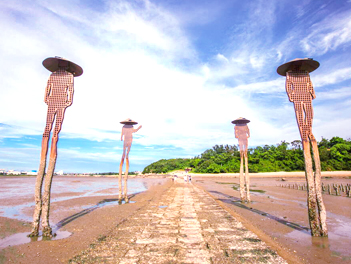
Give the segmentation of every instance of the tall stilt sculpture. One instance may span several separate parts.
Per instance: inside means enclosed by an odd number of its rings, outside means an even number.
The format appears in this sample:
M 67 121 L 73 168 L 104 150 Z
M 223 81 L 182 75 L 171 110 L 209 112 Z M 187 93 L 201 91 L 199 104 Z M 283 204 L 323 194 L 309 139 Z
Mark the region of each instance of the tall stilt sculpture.
M 312 100 L 316 98 L 315 92 L 310 78 L 309 73 L 313 71 L 319 67 L 319 62 L 312 59 L 295 59 L 278 67 L 277 71 L 279 75 L 286 76 L 286 91 L 289 98 L 289 101 L 294 103 L 295 112 L 298 126 L 303 145 L 306 178 L 308 189 L 308 210 L 310 227 L 312 236 L 327 236 L 326 211 L 322 197 L 321 184 L 321 167 L 317 142 L 312 132 L 313 111 Z M 313 159 L 314 157 L 315 173 L 313 170 L 310 145 L 312 145 Z
M 125 158 L 126 160 L 126 168 L 124 176 L 124 198 L 125 202 L 128 202 L 127 189 L 127 184 L 129 168 L 129 155 L 130 149 L 132 144 L 133 136 L 132 134 L 136 132 L 142 127 L 141 125 L 136 129 L 134 129 L 133 125 L 139 124 L 138 123 L 129 118 L 119 123 L 124 124 L 124 125 L 122 129 L 121 137 L 121 141 L 123 141 L 123 137 L 124 137 L 124 141 L 123 152 L 120 164 L 119 171 L 119 201 L 121 202 L 123 198 L 122 185 L 122 171 Z
M 58 135 L 61 129 L 66 108 L 71 105 L 73 101 L 74 83 L 73 78 L 82 75 L 83 71 L 81 67 L 74 63 L 60 57 L 55 57 L 51 58 L 48 58 L 43 61 L 43 66 L 47 69 L 52 72 L 49 78 L 45 92 L 44 102 L 48 105 L 47 119 L 45 129 L 42 140 L 41 158 L 35 186 L 35 207 L 33 217 L 33 222 L 31 234 L 28 236 L 39 236 L 40 217 L 42 220 L 42 232 L 44 237 L 53 237 L 52 230 L 49 223 L 50 197 L 51 185 L 55 167 L 57 155 L 57 143 L 59 138 Z M 45 175 L 46 162 L 47 158 L 48 146 L 50 135 L 55 119 L 56 116 L 55 128 L 52 137 L 49 165 Z M 42 194 L 42 188 L 44 177 L 45 176 L 45 183 L 43 197 Z
M 238 140 L 239 145 L 241 162 L 240 163 L 240 195 L 241 201 L 242 203 L 246 202 L 250 203 L 250 192 L 249 188 L 250 182 L 248 168 L 248 158 L 247 154 L 248 144 L 248 139 L 250 136 L 250 132 L 247 124 L 251 121 L 241 117 L 231 122 L 236 125 L 235 126 L 234 128 L 235 136 Z M 243 173 L 244 167 L 244 160 L 245 162 L 245 174 Z

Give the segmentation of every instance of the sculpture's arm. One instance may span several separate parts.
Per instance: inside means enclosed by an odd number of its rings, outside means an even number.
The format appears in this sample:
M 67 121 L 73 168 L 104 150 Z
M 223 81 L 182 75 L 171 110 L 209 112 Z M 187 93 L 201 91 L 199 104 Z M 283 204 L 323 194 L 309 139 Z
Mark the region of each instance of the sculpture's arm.
M 138 130 L 142 128 L 141 124 L 137 129 L 133 129 L 133 133 L 137 132 Z
M 47 87 L 46 85 L 45 92 L 44 101 L 47 105 L 48 104 L 50 92 L 51 92 L 52 85 L 50 81 L 50 77 L 47 83 Z
M 71 105 L 72 105 L 73 101 L 74 87 L 73 75 L 71 75 L 70 78 L 70 82 L 67 88 L 68 97 L 66 105 L 67 105 L 67 107 Z
M 236 127 L 234 127 L 234 132 L 235 138 L 238 138 L 238 133 Z
M 250 131 L 248 127 L 247 128 L 247 138 L 250 138 Z
M 123 137 L 125 132 L 124 130 L 124 126 L 122 129 L 121 136 L 121 141 L 123 141 Z
M 315 99 L 316 97 L 315 91 L 314 90 L 313 85 L 310 79 L 308 83 L 309 92 L 311 93 L 312 99 Z
M 291 96 L 294 92 L 293 91 L 293 84 L 290 80 L 288 75 L 286 78 L 286 91 L 290 102 L 292 102 L 292 100 Z

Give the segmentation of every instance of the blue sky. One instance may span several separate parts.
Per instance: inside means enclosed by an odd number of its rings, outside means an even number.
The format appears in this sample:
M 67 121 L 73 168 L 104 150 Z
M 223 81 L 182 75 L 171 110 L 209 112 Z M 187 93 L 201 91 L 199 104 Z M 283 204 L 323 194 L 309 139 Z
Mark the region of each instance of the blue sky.
M 310 1 L 262 0 L 243 1 L 181 0 L 135 1 L 89 0 L 34 1 L 6 0 L 0 2 L 0 96 L 0 169 L 35 170 L 39 165 L 41 137 L 45 126 L 47 106 L 43 101 L 46 83 L 50 73 L 41 64 L 46 57 L 62 56 L 82 66 L 85 74 L 75 79 L 75 91 L 73 105 L 67 109 L 60 137 L 56 170 L 68 172 L 97 172 L 118 171 L 122 150 L 120 135 L 122 126 L 119 122 L 130 117 L 143 126 L 135 135 L 130 156 L 132 170 L 141 170 L 147 165 L 162 158 L 192 157 L 217 144 L 236 144 L 231 121 L 239 117 L 250 119 L 249 127 L 251 132 L 250 145 L 276 144 L 283 140 L 290 142 L 299 138 L 293 107 L 286 97 L 284 78 L 276 74 L 276 68 L 284 62 L 297 58 L 314 58 L 322 65 L 311 74 L 317 97 L 314 101 L 314 117 L 313 130 L 317 140 L 339 136 L 345 138 L 351 138 L 351 1 Z

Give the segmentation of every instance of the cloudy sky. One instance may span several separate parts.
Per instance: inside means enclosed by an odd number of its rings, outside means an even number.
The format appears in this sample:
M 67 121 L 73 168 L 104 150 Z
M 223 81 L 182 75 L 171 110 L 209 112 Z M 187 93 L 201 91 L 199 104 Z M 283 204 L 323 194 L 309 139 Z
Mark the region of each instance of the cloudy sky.
M 314 101 L 314 133 L 317 139 L 339 136 L 348 139 L 351 134 L 351 0 L 296 1 L 280 0 L 254 0 L 250 1 L 228 0 L 62 0 L 58 1 L 40 0 L 5 0 L 0 3 L 0 169 L 34 170 L 38 168 L 42 134 L 46 123 L 47 106 L 43 100 L 46 83 L 50 73 L 41 64 L 45 58 L 55 56 L 64 57 L 82 66 L 85 74 L 75 79 L 74 103 L 67 109 L 60 137 L 58 158 L 56 169 L 68 172 L 99 172 L 118 171 L 123 144 L 120 140 L 121 121 L 130 117 L 143 126 L 134 136 L 133 146 L 130 154 L 131 170 L 141 170 L 150 163 L 161 159 L 194 157 L 216 144 L 236 144 L 231 121 L 241 116 L 251 120 L 249 127 L 251 131 L 250 146 L 276 144 L 284 140 L 290 142 L 299 138 L 293 106 L 288 100 L 285 91 L 285 78 L 276 74 L 276 67 L 295 58 L 314 58 L 322 65 L 311 74 L 317 97 Z

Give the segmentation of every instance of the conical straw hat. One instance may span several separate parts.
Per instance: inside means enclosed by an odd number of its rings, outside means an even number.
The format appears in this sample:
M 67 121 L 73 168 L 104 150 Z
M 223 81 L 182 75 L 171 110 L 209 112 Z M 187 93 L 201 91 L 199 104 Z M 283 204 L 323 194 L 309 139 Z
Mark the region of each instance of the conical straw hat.
M 277 72 L 279 75 L 286 76 L 286 72 L 292 69 L 294 65 L 295 66 L 300 66 L 300 70 L 305 70 L 309 72 L 309 73 L 312 72 L 318 68 L 320 64 L 319 63 L 319 62 L 314 60 L 311 58 L 297 58 L 293 60 L 281 65 L 277 68 Z
M 57 71 L 59 68 L 59 61 L 65 61 L 69 62 L 69 65 L 67 71 L 73 74 L 75 78 L 83 74 L 83 69 L 78 65 L 64 58 L 56 56 L 57 57 L 50 57 L 44 60 L 42 63 L 45 68 L 50 71 L 53 72 Z
M 232 123 L 237 125 L 246 124 L 250 122 L 251 121 L 247 119 L 242 117 L 240 117 L 236 119 L 231 122 Z
M 119 122 L 122 124 L 133 125 L 138 124 L 138 122 L 131 120 L 133 119 L 127 118 L 126 120 Z

